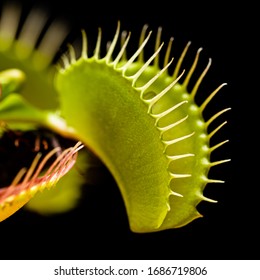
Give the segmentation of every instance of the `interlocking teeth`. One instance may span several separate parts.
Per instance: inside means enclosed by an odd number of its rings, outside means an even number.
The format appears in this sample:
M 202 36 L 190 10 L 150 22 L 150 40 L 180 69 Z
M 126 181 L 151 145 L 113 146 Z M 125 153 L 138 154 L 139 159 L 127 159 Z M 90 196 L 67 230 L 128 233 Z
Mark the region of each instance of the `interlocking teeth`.
M 185 71 L 184 71 L 177 77 L 179 78 L 177 78 L 165 88 L 153 98 L 149 101 L 148 112 L 149 113 L 151 112 L 153 107 L 164 95 L 168 93 L 171 88 L 176 85 L 183 75 Z
M 164 44 L 161 40 L 162 29 L 158 28 L 153 54 L 146 60 L 144 54 L 146 47 L 151 36 L 151 32 L 146 33 L 148 26 L 144 25 L 137 50 L 128 59 L 127 48 L 131 33 L 125 31 L 121 32 L 121 42 L 120 38 L 120 22 L 117 27 L 113 40 L 107 46 L 107 54 L 101 58 L 101 29 L 98 30 L 98 36 L 93 56 L 88 57 L 87 34 L 82 31 L 82 59 L 90 59 L 114 69 L 121 74 L 125 79 L 131 83 L 131 87 L 138 93 L 141 100 L 147 107 L 147 116 L 153 118 L 153 129 L 158 130 L 158 139 L 163 156 L 166 160 L 166 170 L 169 176 L 165 186 L 169 189 L 169 196 L 166 204 L 170 215 L 175 216 L 171 212 L 184 211 L 177 208 L 182 204 L 190 220 L 203 216 L 197 212 L 196 207 L 199 200 L 204 200 L 210 202 L 216 202 L 215 200 L 205 197 L 201 194 L 207 183 L 220 183 L 224 181 L 207 178 L 208 171 L 213 166 L 227 162 L 230 160 L 221 160 L 210 163 L 210 153 L 215 149 L 223 145 L 227 140 L 212 147 L 209 147 L 209 139 L 226 124 L 226 121 L 209 133 L 207 130 L 213 121 L 229 109 L 224 109 L 205 121 L 203 117 L 204 110 L 214 97 L 226 83 L 222 84 L 209 95 L 199 107 L 194 100 L 198 90 L 212 63 L 210 59 L 189 93 L 188 88 L 192 76 L 196 69 L 202 48 L 199 48 L 191 66 L 186 73 L 181 67 L 191 42 L 187 44 L 177 62 L 172 75 L 169 74 L 173 60 L 170 56 L 173 37 L 169 41 L 162 68 L 158 65 Z M 62 59 L 66 70 L 75 60 L 74 50 L 70 47 L 69 54 Z M 117 43 L 121 44 L 119 51 L 113 58 Z M 175 196 L 182 197 L 175 206 Z M 166 224 L 170 221 L 167 217 Z
M 150 64 L 158 55 L 163 46 L 163 44 L 161 44 L 161 45 L 158 49 L 145 63 L 133 76 L 129 77 L 129 78 L 133 79 L 132 85 L 135 86 L 137 80 L 141 75 L 147 68 Z M 168 65 L 165 66 L 160 73 L 160 74 L 164 72 L 169 66 L 172 62 L 174 60 L 171 60 Z M 146 89 L 145 85 L 144 87 L 142 87 L 143 94 Z
M 47 15 L 43 13 L 43 11 L 38 9 L 34 9 L 27 17 L 25 22 L 23 25 L 19 35 L 19 43 L 16 47 L 16 51 L 18 56 L 20 59 L 24 59 L 28 57 L 33 51 L 36 45 L 38 39 L 46 23 L 47 19 Z
M 41 157 L 41 153 L 37 153 L 29 169 L 22 168 L 12 182 L 11 185 L 1 190 L 0 195 L 0 203 L 3 204 L 14 200 L 13 197 L 15 198 L 25 192 L 31 195 L 30 189 L 39 186 L 36 188 L 42 190 L 47 187 L 49 188 L 53 186 L 62 176 L 68 172 L 75 163 L 75 159 L 79 150 L 83 148 L 82 142 L 77 142 L 75 146 L 70 148 L 66 149 L 62 152 L 60 146 L 53 149 L 40 161 Z M 39 176 L 48 161 L 56 153 L 57 157 L 52 164 L 44 174 L 43 176 Z
M 33 59 L 32 60 L 33 66 L 40 70 L 45 68 L 51 64 L 60 47 L 64 41 L 69 31 L 67 24 L 58 20 L 53 21 L 48 27 L 48 17 L 46 12 L 40 7 L 35 7 L 30 11 L 21 27 L 20 28 L 21 16 L 21 10 L 20 6 L 14 3 L 7 3 L 2 7 L 2 11 L 0 17 L 0 38 L 1 42 L 0 46 L 0 50 L 5 51 L 9 49 L 13 45 L 15 45 L 15 54 L 21 61 L 33 55 Z M 47 31 L 43 34 L 45 27 Z
M 124 76 L 129 67 L 136 59 L 143 50 L 148 41 L 150 37 L 152 32 L 149 32 L 148 36 L 145 39 L 141 45 L 137 50 L 127 61 L 121 68 L 118 69 L 122 71 L 122 72 Z

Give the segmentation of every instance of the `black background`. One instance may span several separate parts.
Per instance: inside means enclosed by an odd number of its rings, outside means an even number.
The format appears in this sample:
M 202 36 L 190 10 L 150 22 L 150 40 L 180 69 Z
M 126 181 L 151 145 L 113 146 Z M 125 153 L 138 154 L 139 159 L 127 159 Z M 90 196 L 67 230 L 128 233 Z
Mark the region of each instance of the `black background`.
M 182 228 L 153 233 L 139 234 L 130 231 L 124 206 L 118 189 L 109 172 L 103 167 L 96 169 L 97 178 L 95 183 L 86 188 L 80 207 L 67 214 L 46 218 L 22 210 L 0 224 L 0 259 L 259 259 L 259 210 L 257 198 L 259 186 L 256 169 L 258 163 L 257 150 L 257 99 L 259 88 L 256 80 L 252 78 L 256 59 L 254 55 L 254 6 L 228 6 L 218 1 L 203 3 L 199 1 L 191 3 L 184 1 L 165 1 L 131 4 L 123 1 L 118 4 L 112 2 L 86 1 L 73 0 L 67 3 L 56 1 L 44 1 L 42 5 L 48 9 L 51 18 L 61 17 L 71 24 L 71 31 L 67 40 L 73 40 L 80 36 L 80 29 L 85 28 L 92 38 L 96 38 L 97 28 L 102 27 L 105 40 L 112 39 L 118 20 L 120 20 L 122 29 L 132 30 L 132 40 L 137 42 L 140 31 L 144 24 L 149 24 L 150 30 L 156 30 L 159 25 L 163 28 L 163 40 L 167 41 L 171 35 L 174 39 L 173 47 L 177 56 L 188 41 L 192 42 L 190 53 L 194 54 L 199 47 L 203 47 L 201 62 L 204 68 L 210 56 L 213 64 L 203 83 L 203 88 L 207 95 L 223 82 L 227 82 L 228 86 L 223 88 L 209 108 L 214 111 L 229 107 L 233 108 L 222 118 L 228 122 L 215 141 L 228 139 L 231 141 L 221 148 L 213 155 L 216 159 L 231 158 L 231 162 L 215 168 L 212 172 L 212 177 L 225 180 L 225 184 L 210 184 L 205 191 L 212 198 L 218 200 L 217 204 L 202 203 L 199 207 L 204 217 Z M 24 10 L 40 1 L 21 1 Z

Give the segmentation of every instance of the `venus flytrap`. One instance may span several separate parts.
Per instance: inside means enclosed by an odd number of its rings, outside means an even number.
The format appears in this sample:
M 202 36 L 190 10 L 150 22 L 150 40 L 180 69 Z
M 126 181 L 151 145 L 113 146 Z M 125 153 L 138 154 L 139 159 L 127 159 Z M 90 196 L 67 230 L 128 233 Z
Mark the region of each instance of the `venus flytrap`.
M 38 37 L 47 19 L 38 9 L 30 13 L 21 28 L 19 35 L 17 31 L 21 12 L 20 7 L 9 3 L 2 7 L 2 12 L 0 18 L 0 115 L 0 180 L 8 183 L 5 187 L 1 181 L 2 188 L 8 191 L 8 185 L 12 186 L 13 178 L 5 179 L 12 174 L 21 174 L 19 170 L 29 170 L 33 160 L 32 156 L 37 157 L 39 152 L 46 155 L 54 149 L 58 148 L 64 150 L 75 145 L 79 141 L 73 140 L 63 145 L 56 141 L 55 130 L 59 131 L 57 135 L 65 135 L 65 139 L 73 134 L 73 129 L 67 127 L 65 121 L 60 117 L 57 99 L 57 93 L 53 85 L 53 76 L 56 67 L 51 63 L 57 50 L 57 46 L 61 44 L 66 34 L 66 26 L 54 21 L 49 27 L 47 34 L 39 41 Z M 84 178 L 76 172 L 74 167 L 70 164 L 71 172 L 65 176 L 60 176 L 56 188 L 50 189 L 47 196 L 41 193 L 27 203 L 33 196 L 28 188 L 23 189 L 23 194 L 18 206 L 7 197 L 1 199 L 0 208 L 4 209 L 0 215 L 2 220 L 8 217 L 8 213 L 13 213 L 26 204 L 26 208 L 44 215 L 68 211 L 76 206 L 81 194 L 81 186 Z M 83 148 L 81 154 L 77 159 L 77 169 L 85 170 L 89 155 Z M 55 185 L 48 182 L 49 177 L 43 176 L 45 169 L 38 176 L 46 179 L 43 185 Z M 27 150 L 21 143 L 30 142 L 32 147 Z M 24 163 L 20 167 L 13 164 L 8 163 L 12 161 Z M 47 137 L 41 133 L 46 130 L 51 135 Z M 42 192 L 43 188 L 38 186 L 36 189 Z M 70 187 L 69 182 L 73 182 L 73 188 Z M 24 157 L 24 150 L 28 153 Z M 28 157 L 28 162 L 23 159 Z M 39 42 L 38 47 L 34 46 Z M 31 135 L 29 139 L 27 135 Z
M 12 182 L 8 187 L 0 189 L 0 209 L 1 213 L 0 218 L 0 222 L 7 218 L 18 210 L 28 202 L 36 193 L 50 188 L 56 184 L 72 167 L 75 163 L 77 155 L 78 150 L 82 149 L 83 147 L 79 141 L 74 147 L 64 150 L 49 167 L 44 174 L 41 174 L 44 168 L 46 163 L 60 148 L 60 147 L 55 148 L 50 152 L 40 161 L 41 154 L 38 153 L 28 170 L 24 168 L 19 171 L 16 176 Z
M 223 181 L 207 178 L 211 167 L 229 161 L 225 160 L 211 162 L 211 152 L 223 145 L 227 140 L 211 147 L 210 140 L 227 122 L 209 131 L 209 126 L 229 108 L 220 111 L 207 120 L 203 118 L 203 113 L 208 104 L 225 84 L 218 86 L 202 104 L 197 104 L 195 100 L 199 87 L 211 64 L 211 59 L 190 92 L 188 87 L 198 62 L 201 48 L 197 53 L 190 69 L 183 71 L 181 66 L 190 43 L 188 43 L 179 60 L 171 59 L 172 38 L 166 46 L 161 41 L 161 29 L 159 28 L 156 36 L 154 52 L 148 60 L 143 58 L 151 40 L 152 32 L 147 32 L 147 25 L 142 29 L 138 48 L 129 58 L 127 48 L 131 36 L 120 30 L 119 22 L 113 39 L 108 46 L 106 54 L 101 57 L 102 39 L 100 28 L 94 53 L 88 53 L 87 34 L 82 30 L 82 48 L 80 57 L 76 57 L 74 48 L 70 45 L 67 53 L 62 56 L 58 69 L 50 65 L 52 76 L 52 83 L 45 72 L 47 68 L 38 67 L 29 70 L 29 77 L 25 80 L 25 85 L 33 80 L 33 72 L 41 81 L 41 93 L 36 86 L 33 90 L 36 96 L 32 97 L 30 91 L 23 95 L 21 85 L 24 82 L 27 68 L 21 69 L 17 78 L 10 72 L 6 72 L 11 81 L 2 86 L 2 99 L 0 103 L 0 121 L 6 125 L 14 126 L 25 125 L 25 130 L 44 128 L 62 137 L 73 139 L 77 144 L 73 148 L 69 148 L 74 156 L 83 147 L 81 143 L 101 159 L 116 180 L 125 204 L 131 230 L 135 232 L 149 232 L 181 227 L 202 216 L 197 209 L 197 205 L 202 201 L 216 202 L 202 194 L 207 183 L 217 183 Z M 12 202 L 18 197 L 23 198 L 23 205 L 31 199 L 32 188 L 34 193 L 57 182 L 50 176 L 43 175 L 43 180 L 35 181 L 39 174 L 33 175 L 38 163 L 38 158 L 24 176 L 26 185 L 31 180 L 29 187 L 22 187 L 22 196 L 17 185 L 21 178 L 2 191 L 3 195 L 0 204 L 4 210 L 8 203 L 9 214 L 17 210 Z M 50 89 L 54 96 L 43 106 L 39 106 L 37 98 L 41 100 L 45 99 L 42 91 Z M 59 174 L 58 179 L 68 173 L 64 178 L 72 172 L 67 167 L 66 172 L 59 171 L 60 165 L 55 169 Z M 167 48 L 162 61 L 161 50 L 166 47 Z M 32 201 L 33 209 L 37 211 L 37 204 Z M 74 188 L 73 182 L 74 174 L 69 187 Z M 8 216 L 2 211 L 2 220 Z M 169 69 L 175 62 L 173 73 Z M 17 86 L 12 89 L 11 80 Z M 6 58 L 6 53 L 2 52 L 1 57 Z M 83 157 L 83 162 L 87 163 L 87 157 Z M 9 188 L 17 190 L 14 194 Z M 22 63 L 28 62 L 28 56 Z M 9 68 L 18 66 L 9 64 Z M 32 57 L 36 55 L 32 49 Z
M 210 162 L 211 149 L 209 145 L 210 139 L 217 130 L 209 135 L 207 131 L 209 124 L 226 110 L 216 114 L 207 122 L 203 117 L 203 111 L 212 98 L 225 84 L 220 85 L 200 106 L 195 103 L 194 99 L 200 84 L 211 64 L 211 60 L 201 75 L 191 92 L 187 92 L 187 86 L 196 67 L 201 49 L 199 49 L 192 66 L 187 73 L 180 72 L 183 55 L 179 61 L 172 75 L 167 71 L 172 62 L 169 56 L 170 43 L 164 62 L 164 67 L 160 70 L 159 63 L 159 54 L 163 45 L 160 41 L 160 28 L 157 34 L 155 52 L 148 61 L 144 61 L 144 52 L 150 38 L 151 32 L 145 35 L 146 25 L 142 33 L 139 47 L 131 57 L 127 59 L 126 50 L 130 35 L 122 39 L 122 46 L 112 59 L 113 53 L 120 36 L 120 23 L 105 57 L 100 58 L 101 31 L 98 36 L 96 48 L 92 56 L 87 53 L 87 39 L 83 31 L 83 44 L 81 57 L 76 60 L 71 49 L 63 66 L 56 75 L 55 83 L 59 93 L 62 116 L 67 120 L 68 125 L 74 127 L 79 134 L 79 139 L 94 151 L 103 161 L 115 178 L 121 191 L 125 203 L 131 229 L 137 232 L 153 231 L 182 226 L 201 216 L 196 209 L 197 204 L 203 200 L 214 202 L 214 200 L 204 197 L 203 191 L 207 183 L 214 182 L 222 182 L 207 177 L 210 167 L 227 161 Z M 184 81 L 180 81 L 186 73 Z

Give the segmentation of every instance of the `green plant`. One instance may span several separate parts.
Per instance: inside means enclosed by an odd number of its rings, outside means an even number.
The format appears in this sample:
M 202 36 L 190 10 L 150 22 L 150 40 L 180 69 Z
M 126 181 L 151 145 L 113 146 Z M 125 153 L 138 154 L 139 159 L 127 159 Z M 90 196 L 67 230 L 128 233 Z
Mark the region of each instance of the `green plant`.
M 170 56 L 172 41 L 170 38 L 163 60 L 159 55 L 163 47 L 160 27 L 157 33 L 154 52 L 148 60 L 145 53 L 151 34 L 145 25 L 141 33 L 138 49 L 129 57 L 126 49 L 131 35 L 120 31 L 120 22 L 104 56 L 101 55 L 102 37 L 100 28 L 94 53 L 89 54 L 86 33 L 82 31 L 82 49 L 80 57 L 76 57 L 74 48 L 69 44 L 69 51 L 62 56 L 57 69 L 51 62 L 54 52 L 46 55 L 44 48 L 34 49 L 33 44 L 34 40 L 15 39 L 0 32 L 0 64 L 5 70 L 0 73 L 0 82 L 2 89 L 0 108 L 0 115 L 2 138 L 10 130 L 25 133 L 46 130 L 52 135 L 48 137 L 49 144 L 43 161 L 39 159 L 39 149 L 34 149 L 36 156 L 27 172 L 23 169 L 8 186 L 0 189 L 0 218 L 4 220 L 24 205 L 29 208 L 42 213 L 67 211 L 76 205 L 82 180 L 75 168 L 75 161 L 79 168 L 87 168 L 89 149 L 102 160 L 116 180 L 125 204 L 131 230 L 135 232 L 148 232 L 180 227 L 201 216 L 195 207 L 202 201 L 216 202 L 202 195 L 207 183 L 218 183 L 223 181 L 207 178 L 211 167 L 230 160 L 211 162 L 210 158 L 213 151 L 228 141 L 224 141 L 211 147 L 210 140 L 226 122 L 208 132 L 210 124 L 230 108 L 219 111 L 207 120 L 202 116 L 207 105 L 225 84 L 216 88 L 202 104 L 196 104 L 195 98 L 200 85 L 211 64 L 211 59 L 190 92 L 188 88 L 192 75 L 196 68 L 201 50 L 198 50 L 192 65 L 188 71 L 181 71 L 181 66 L 190 43 L 185 48 L 172 73 L 169 69 L 173 61 Z M 63 146 L 58 142 L 52 143 L 56 137 L 70 140 L 71 147 Z M 56 184 L 56 187 L 32 198 L 35 194 Z M 57 197 L 50 212 L 49 204 L 53 196 Z M 48 163 L 50 158 L 56 155 L 53 163 Z M 73 184 L 73 191 L 68 187 Z M 68 186 L 64 191 L 63 185 Z M 77 155 L 82 158 L 76 160 Z

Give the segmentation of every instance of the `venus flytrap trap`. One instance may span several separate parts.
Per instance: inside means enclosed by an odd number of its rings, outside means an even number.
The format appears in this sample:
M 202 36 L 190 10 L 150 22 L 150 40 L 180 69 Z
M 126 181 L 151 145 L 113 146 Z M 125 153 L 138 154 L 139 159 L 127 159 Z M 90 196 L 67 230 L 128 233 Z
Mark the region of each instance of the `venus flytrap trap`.
M 72 141 L 73 146 L 64 148 L 64 153 L 69 150 L 68 168 L 62 168 L 63 158 L 57 155 L 55 172 L 47 171 L 38 179 L 46 160 L 39 164 L 38 154 L 25 175 L 18 172 L 18 178 L 8 187 L 2 189 L 2 197 L 0 201 L 2 221 L 23 205 L 45 214 L 50 197 L 35 196 L 30 202 L 31 197 L 39 191 L 57 183 L 58 179 L 63 178 L 54 189 L 61 189 L 68 179 L 70 189 L 79 189 L 83 181 L 77 179 L 79 174 L 70 169 L 75 162 L 76 155 L 80 149 L 79 156 L 83 154 L 81 161 L 77 161 L 80 167 L 87 168 L 88 158 L 85 151 L 90 150 L 104 163 L 116 180 L 125 205 L 131 230 L 135 232 L 150 232 L 181 227 L 202 216 L 196 208 L 201 201 L 216 202 L 202 194 L 207 183 L 219 183 L 223 181 L 208 178 L 210 168 L 230 160 L 211 161 L 211 153 L 228 141 L 224 141 L 210 147 L 210 139 L 227 123 L 225 122 L 213 129 L 208 129 L 214 121 L 229 109 L 222 109 L 207 120 L 203 118 L 203 113 L 208 104 L 225 84 L 218 86 L 201 105 L 195 102 L 199 87 L 211 64 L 210 60 L 190 92 L 188 88 L 192 76 L 196 68 L 202 48 L 198 50 L 190 68 L 182 71 L 182 64 L 190 44 L 188 43 L 179 59 L 171 59 L 172 38 L 165 47 L 161 39 L 162 28 L 158 29 L 154 46 L 154 52 L 147 60 L 145 54 L 151 40 L 152 32 L 148 32 L 148 25 L 144 26 L 141 32 L 139 45 L 130 57 L 127 51 L 131 33 L 122 32 L 119 21 L 115 34 L 108 46 L 105 56 L 101 56 L 102 40 L 101 29 L 99 29 L 94 53 L 89 53 L 86 32 L 82 29 L 82 45 L 81 54 L 77 58 L 73 46 L 69 45 L 68 51 L 62 56 L 57 68 L 51 64 L 48 56 L 48 66 L 43 62 L 44 67 L 37 66 L 42 60 L 38 61 L 32 69 L 26 65 L 37 56 L 43 57 L 41 50 L 34 50 L 29 39 L 30 56 L 24 45 L 26 57 L 12 55 L 13 45 L 22 44 L 19 40 L 9 44 L 8 50 L 1 50 L 0 59 L 6 60 L 11 56 L 9 63 L 0 77 L 2 88 L 0 107 L 0 120 L 2 124 L 2 136 L 6 133 L 5 127 L 9 127 L 13 130 L 32 131 L 41 131 L 43 127 L 52 133 L 51 150 L 47 155 L 55 154 L 56 149 L 61 149 L 59 142 L 53 143 L 56 136 Z M 57 207 L 71 200 L 75 201 L 71 193 L 58 202 Z M 50 90 L 53 96 L 46 101 L 44 92 Z M 33 84 L 26 94 L 22 92 L 29 83 Z M 161 56 L 162 48 L 166 48 L 165 56 Z M 34 83 L 34 76 L 42 82 Z M 64 212 L 72 207 L 61 207 Z M 39 100 L 43 101 L 44 106 L 39 106 Z M 170 70 L 175 62 L 174 71 Z M 16 205 L 18 199 L 20 204 Z
M 40 161 L 41 155 L 40 153 L 37 154 L 31 165 L 29 169 L 23 168 L 19 171 L 14 179 L 10 185 L 11 186 L 5 187 L 0 189 L 0 200 L 1 214 L 0 221 L 1 221 L 7 218 L 27 203 L 36 193 L 45 189 L 49 189 L 59 181 L 61 177 L 65 175 L 72 167 L 75 163 L 77 155 L 77 151 L 84 147 L 78 142 L 74 147 L 66 149 L 61 153 L 57 157 L 44 174 L 41 174 L 47 162 L 56 152 L 60 150 L 60 146 L 54 149 L 50 152 Z
M 58 22 L 54 22 L 49 26 L 47 34 L 39 40 L 39 35 L 44 27 L 47 20 L 43 13 L 36 9 L 29 14 L 19 32 L 17 32 L 19 24 L 21 11 L 20 7 L 9 3 L 2 7 L 2 12 L 0 18 L 0 105 L 0 182 L 0 187 L 6 190 L 8 185 L 12 188 L 14 178 L 21 170 L 30 169 L 33 159 L 40 153 L 46 155 L 54 149 L 64 150 L 75 145 L 79 141 L 73 140 L 60 141 L 65 133 L 65 139 L 73 134 L 73 129 L 67 127 L 65 121 L 60 117 L 57 99 L 57 93 L 53 85 L 53 75 L 56 68 L 51 63 L 59 46 L 64 39 L 67 31 L 66 26 Z M 29 190 L 35 186 L 29 184 L 22 189 L 23 194 L 20 198 L 19 206 L 14 204 L 14 195 L 11 200 L 2 194 L 0 205 L 2 210 L 1 221 L 11 214 L 26 204 L 26 208 L 44 215 L 68 211 L 76 206 L 80 197 L 83 178 L 76 170 L 85 170 L 89 155 L 84 149 L 77 158 L 76 168 L 71 165 L 71 172 L 65 176 L 59 176 L 57 187 L 37 195 L 34 199 L 27 203 L 34 193 Z M 51 177 L 42 176 L 46 170 L 42 171 L 38 176 L 47 179 L 39 181 L 45 186 L 55 185 L 47 182 Z M 37 186 L 36 190 L 43 191 L 43 187 Z M 59 134 L 55 134 L 54 130 L 59 130 Z M 50 166 L 50 159 L 45 169 Z M 39 47 L 35 47 L 37 41 Z M 71 182 L 73 182 L 73 188 L 71 188 Z

